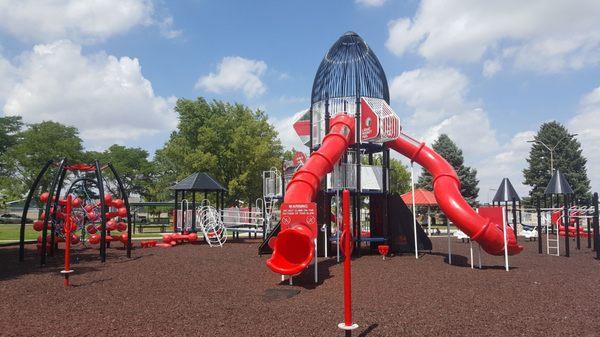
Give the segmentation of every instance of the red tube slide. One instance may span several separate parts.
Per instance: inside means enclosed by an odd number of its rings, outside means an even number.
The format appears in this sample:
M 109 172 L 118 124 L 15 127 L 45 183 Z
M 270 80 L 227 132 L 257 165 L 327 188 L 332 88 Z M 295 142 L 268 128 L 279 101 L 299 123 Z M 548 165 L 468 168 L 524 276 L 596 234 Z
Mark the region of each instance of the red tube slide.
M 401 133 L 398 139 L 385 143 L 391 148 L 421 165 L 433 176 L 433 188 L 436 199 L 441 209 L 455 225 L 473 240 L 479 243 L 486 252 L 493 255 L 504 255 L 504 240 L 502 224 L 493 223 L 488 219 L 478 215 L 462 197 L 460 191 L 460 182 L 452 166 L 442 157 L 423 143 L 420 143 L 406 135 Z M 509 255 L 515 255 L 522 251 L 523 247 L 517 244 L 516 238 L 513 229 L 507 226 L 507 236 L 508 242 L 507 249 Z
M 297 204 L 314 202 L 322 179 L 330 172 L 349 146 L 354 142 L 355 118 L 344 114 L 339 114 L 330 121 L 330 132 L 325 136 L 319 149 L 313 152 L 302 168 L 298 170 L 288 184 L 285 195 L 283 208 L 285 204 Z M 273 250 L 272 257 L 265 263 L 272 271 L 284 275 L 295 275 L 303 271 L 314 257 L 313 233 L 308 224 L 304 223 L 295 223 L 284 228 L 282 224 L 282 230 L 274 240 L 269 243 Z

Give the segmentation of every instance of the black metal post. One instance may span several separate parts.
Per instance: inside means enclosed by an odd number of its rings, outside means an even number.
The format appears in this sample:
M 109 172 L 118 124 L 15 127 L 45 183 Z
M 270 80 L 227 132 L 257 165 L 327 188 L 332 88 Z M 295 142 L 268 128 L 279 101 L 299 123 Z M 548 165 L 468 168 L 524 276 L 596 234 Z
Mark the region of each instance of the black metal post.
M 591 219 L 588 217 L 586 217 L 587 231 L 588 235 L 587 236 L 587 247 L 589 250 L 592 246 L 591 245 L 592 234 L 591 236 Z
M 538 243 L 538 254 L 542 254 L 543 251 L 542 246 L 542 238 L 541 219 L 540 200 L 538 196 L 536 202 L 537 222 L 537 227 L 538 239 L 537 237 Z
M 383 144 L 382 173 L 382 182 L 383 202 L 382 209 L 383 215 L 382 222 L 383 220 L 382 229 L 382 233 L 385 239 L 385 243 L 389 244 L 390 240 L 389 233 L 388 213 L 389 211 L 388 206 L 389 188 L 388 184 L 389 162 L 389 149 L 385 143 Z
M 327 92 L 325 95 L 325 114 L 324 118 L 325 122 L 325 133 L 326 135 L 329 133 L 330 127 L 330 114 L 329 107 L 330 105 L 329 100 L 329 96 Z
M 555 195 L 551 194 L 550 195 L 550 208 L 560 208 L 560 204 L 559 197 L 560 196 L 556 195 L 556 206 L 554 203 L 553 196 Z M 551 234 L 555 235 L 555 230 L 554 226 L 551 225 Z M 551 213 L 553 212 L 552 210 Z M 558 229 L 558 224 L 557 227 Z
M 132 227 L 136 225 L 132 223 L 131 214 L 131 209 L 127 192 L 125 189 L 119 174 L 112 164 L 111 162 L 107 165 L 112 172 L 117 182 L 120 193 L 127 211 L 127 232 L 128 236 L 127 241 L 127 257 L 131 259 L 132 241 Z
M 310 126 L 309 145 L 309 155 L 312 153 L 314 144 L 313 135 L 313 125 L 314 121 L 313 114 L 312 104 L 311 102 L 311 107 L 309 111 L 309 120 Z
M 576 249 L 579 250 L 580 250 L 580 220 L 579 215 L 576 215 L 575 221 L 576 239 Z
M 101 171 L 102 169 L 98 160 L 95 160 L 95 170 L 97 182 L 97 186 L 99 193 L 100 204 L 101 216 L 101 231 L 100 252 L 101 262 L 106 262 L 106 240 L 107 230 L 106 221 L 107 223 L 106 215 L 108 208 L 105 201 L 104 189 L 104 185 Z
M 173 227 L 173 232 L 176 232 L 178 217 L 178 210 L 179 206 L 178 201 L 178 192 L 177 190 L 173 190 L 175 191 L 174 202 Z
M 56 189 L 53 205 L 54 212 L 51 214 L 52 218 L 51 227 L 51 233 L 53 233 L 50 238 L 51 246 L 52 248 L 49 253 L 50 256 L 54 256 L 54 252 L 58 245 L 56 241 L 56 237 L 54 234 L 56 231 L 56 226 L 58 210 L 60 197 L 60 192 L 67 172 L 66 168 L 62 170 Z
M 44 266 L 46 262 L 46 256 L 47 234 L 47 228 L 48 222 L 51 217 L 50 213 L 51 207 L 52 202 L 58 181 L 65 167 L 66 159 L 63 158 L 60 163 L 58 170 L 55 175 L 50 189 L 48 199 L 45 206 L 44 218 L 42 232 L 42 238 L 41 255 L 40 262 L 41 266 Z M 55 235 L 52 232 L 51 235 Z
M 27 216 L 29 209 L 34 193 L 35 193 L 40 181 L 48 169 L 53 163 L 53 160 L 49 160 L 43 167 L 38 174 L 29 190 L 25 203 L 23 210 L 21 221 L 20 231 L 19 238 L 19 261 L 24 261 L 25 247 L 24 249 L 25 239 L 25 231 Z
M 517 219 L 516 200 L 517 199 L 513 197 L 512 200 L 512 212 L 513 228 L 515 236 L 516 239 L 517 237 L 517 226 L 518 228 Z
M 357 82 L 356 91 L 356 100 L 355 122 L 356 160 L 356 206 L 356 235 L 358 247 L 357 252 L 357 256 L 361 255 L 360 249 L 361 235 L 361 187 L 362 189 L 361 182 L 361 107 L 359 86 Z
M 192 194 L 192 222 L 191 231 L 194 233 L 196 233 L 196 191 L 193 191 Z
M 600 240 L 599 226 L 600 228 L 599 219 L 598 195 L 598 193 L 595 193 L 594 192 L 592 201 L 594 208 L 593 222 L 594 242 L 594 248 L 596 251 L 596 259 L 600 259 L 600 244 L 599 240 Z
M 568 257 L 570 256 L 569 237 L 569 232 L 568 228 L 569 222 L 569 212 L 568 199 L 568 195 L 565 194 L 563 197 L 564 202 L 563 211 L 563 225 L 565 229 L 565 256 Z

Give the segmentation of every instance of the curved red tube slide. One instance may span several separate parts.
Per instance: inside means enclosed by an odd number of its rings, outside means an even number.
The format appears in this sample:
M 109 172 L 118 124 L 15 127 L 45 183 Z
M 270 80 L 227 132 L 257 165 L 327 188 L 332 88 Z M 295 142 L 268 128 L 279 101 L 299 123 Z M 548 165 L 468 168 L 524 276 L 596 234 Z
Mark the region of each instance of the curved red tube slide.
M 285 195 L 284 203 L 309 203 L 315 200 L 322 179 L 330 172 L 349 146 L 354 142 L 355 117 L 344 114 L 339 114 L 330 121 L 330 132 L 325 136 L 319 149 L 313 152 L 302 168 L 298 170 L 288 184 Z M 282 230 L 271 245 L 273 249 L 273 254 L 266 264 L 272 271 L 284 275 L 295 275 L 303 271 L 314 257 L 314 246 L 312 238 L 312 232 L 306 224 L 299 223 Z
M 477 214 L 464 199 L 460 192 L 460 182 L 453 168 L 444 158 L 428 147 L 401 133 L 399 139 L 385 143 L 391 148 L 421 165 L 433 176 L 433 188 L 436 199 L 441 209 L 455 225 L 473 240 L 479 243 L 486 252 L 493 255 L 504 255 L 504 240 L 502 224 L 493 223 L 488 219 Z M 513 229 L 506 226 L 508 243 L 507 248 L 509 255 L 515 255 L 522 251 L 523 247 L 517 244 L 516 238 Z

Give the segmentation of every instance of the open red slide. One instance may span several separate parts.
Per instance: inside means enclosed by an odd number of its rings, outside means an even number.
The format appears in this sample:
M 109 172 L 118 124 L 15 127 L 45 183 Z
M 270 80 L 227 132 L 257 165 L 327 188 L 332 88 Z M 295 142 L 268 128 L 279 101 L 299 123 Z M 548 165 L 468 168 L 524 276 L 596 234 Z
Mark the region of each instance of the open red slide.
M 504 238 L 502 224 L 493 223 L 488 219 L 478 215 L 462 197 L 460 191 L 461 184 L 452 166 L 442 157 L 423 143 L 417 141 L 401 133 L 398 139 L 385 143 L 391 148 L 421 165 L 433 176 L 433 188 L 436 199 L 441 209 L 455 225 L 473 240 L 479 243 L 486 252 L 493 255 L 504 255 Z M 517 244 L 516 238 L 513 229 L 507 226 L 508 255 L 515 255 L 522 251 L 523 247 Z
M 330 121 L 330 132 L 325 136 L 319 149 L 313 152 L 302 168 L 298 170 L 288 184 L 286 191 L 282 209 L 294 205 L 299 205 L 314 202 L 322 179 L 330 172 L 349 146 L 354 142 L 355 118 L 344 114 L 339 114 Z M 272 257 L 266 262 L 270 270 L 283 275 L 295 275 L 303 271 L 314 257 L 314 245 L 313 240 L 316 235 L 316 224 L 305 221 L 286 223 L 282 220 L 281 231 L 276 238 L 272 238 L 269 244 L 273 249 Z

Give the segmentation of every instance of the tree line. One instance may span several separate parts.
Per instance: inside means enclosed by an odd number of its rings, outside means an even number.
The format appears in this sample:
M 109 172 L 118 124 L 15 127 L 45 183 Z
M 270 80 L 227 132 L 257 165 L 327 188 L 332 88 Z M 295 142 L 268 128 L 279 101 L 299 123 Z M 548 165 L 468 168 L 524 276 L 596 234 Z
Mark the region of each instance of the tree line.
M 269 122 L 267 114 L 260 110 L 253 110 L 246 106 L 216 100 L 208 101 L 200 97 L 194 100 L 179 98 L 174 109 L 178 117 L 177 129 L 172 132 L 162 148 L 158 149 L 152 156 L 145 149 L 114 144 L 103 151 L 89 151 L 84 149 L 83 142 L 76 128 L 51 121 L 25 125 L 20 117 L 12 116 L 0 117 L 0 192 L 4 200 L 19 200 L 25 195 L 40 169 L 48 160 L 66 157 L 75 162 L 91 162 L 96 159 L 104 163 L 111 162 L 122 176 L 126 188 L 130 194 L 138 195 L 145 201 L 165 201 L 173 198 L 169 187 L 195 171 L 207 172 L 218 180 L 228 190 L 226 202 L 230 204 L 240 201 L 251 203 L 262 195 L 262 172 L 273 167 L 280 168 L 282 161 L 292 155 L 290 151 L 284 151 L 277 132 Z M 541 142 L 548 143 L 563 141 L 554 154 L 556 167 L 564 173 L 578 195 L 587 196 L 590 191 L 590 183 L 586 173 L 586 161 L 581 152 L 581 145 L 559 122 L 543 123 L 534 140 L 528 160 L 529 167 L 524 170 L 524 183 L 532 187 L 530 196 L 539 196 L 548 182 L 551 174 L 546 164 L 547 154 Z M 432 145 L 433 149 L 445 158 L 453 166 L 461 181 L 461 193 L 471 205 L 476 205 L 479 192 L 476 170 L 465 165 L 462 151 L 447 134 L 442 134 Z M 390 191 L 401 194 L 410 190 L 410 173 L 405 164 L 391 157 Z M 432 176 L 424 170 L 418 179 L 417 187 L 432 190 Z M 48 176 L 41 184 L 40 190 L 47 190 L 50 183 Z

